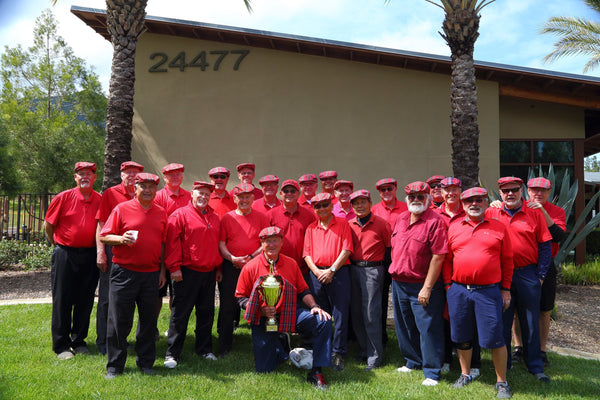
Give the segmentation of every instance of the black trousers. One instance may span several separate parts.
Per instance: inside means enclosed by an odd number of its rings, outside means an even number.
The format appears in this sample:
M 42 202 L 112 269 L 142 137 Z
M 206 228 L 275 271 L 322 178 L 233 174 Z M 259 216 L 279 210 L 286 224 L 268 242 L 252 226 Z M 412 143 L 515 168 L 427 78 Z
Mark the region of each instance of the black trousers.
M 109 290 L 110 274 L 112 262 L 112 246 L 108 245 L 105 245 L 105 250 L 107 262 L 106 263 L 107 267 L 105 272 L 99 272 L 98 295 L 96 318 L 96 343 L 99 348 L 106 350 L 107 319 L 108 317 Z
M 240 273 L 240 269 L 237 269 L 230 261 L 224 260 L 222 267 L 222 280 L 219 284 L 219 296 L 220 304 L 218 320 L 219 344 L 219 353 L 228 352 L 231 350 L 233 341 L 234 321 L 239 315 L 239 310 L 237 301 L 235 297 L 235 291 Z
M 152 368 L 156 357 L 155 340 L 155 332 L 157 325 L 157 313 L 156 300 L 158 296 L 159 272 L 138 272 L 129 270 L 116 264 L 112 264 L 110 279 L 109 300 L 107 330 L 107 354 L 108 358 L 107 369 L 118 373 L 123 372 L 127 356 L 127 338 L 132 328 L 136 304 L 138 309 L 138 325 L 135 348 L 137 356 L 136 363 L 139 368 Z
M 86 345 L 85 340 L 88 334 L 90 316 L 94 302 L 94 294 L 98 279 L 98 270 L 95 257 L 96 248 L 73 248 L 57 245 L 53 251 L 51 275 L 52 295 L 52 315 L 51 326 L 53 351 L 58 354 L 69 349 Z
M 186 336 L 190 316 L 194 306 L 196 313 L 195 346 L 195 352 L 199 355 L 213 352 L 212 347 L 212 329 L 214 318 L 214 307 L 216 270 L 208 272 L 201 272 L 181 266 L 183 280 L 179 282 L 173 282 L 173 297 L 167 342 L 168 348 L 165 356 L 171 356 L 177 360 L 181 353 Z

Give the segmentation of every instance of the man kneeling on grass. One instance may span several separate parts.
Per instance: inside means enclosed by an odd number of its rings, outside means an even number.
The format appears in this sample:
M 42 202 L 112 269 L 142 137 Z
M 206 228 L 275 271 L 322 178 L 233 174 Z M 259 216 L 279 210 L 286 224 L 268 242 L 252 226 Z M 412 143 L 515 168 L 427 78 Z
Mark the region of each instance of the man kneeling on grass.
M 318 389 L 325 390 L 328 386 L 320 368 L 331 366 L 331 316 L 317 305 L 308 287 L 296 262 L 291 258 L 280 253 L 283 240 L 282 230 L 277 227 L 263 228 L 259 235 L 262 252 L 244 266 L 239 277 L 235 294 L 241 307 L 246 310 L 245 316 L 251 326 L 256 372 L 270 372 L 275 370 L 278 364 L 289 358 L 289 337 L 287 332 L 298 332 L 304 336 L 313 337 L 313 364 L 306 380 Z M 276 306 L 268 306 L 260 293 L 260 286 L 267 275 L 274 275 L 281 284 L 281 296 Z M 276 332 L 267 331 L 266 326 L 267 319 L 276 318 L 278 324 Z M 296 306 L 297 299 L 301 299 L 306 307 Z

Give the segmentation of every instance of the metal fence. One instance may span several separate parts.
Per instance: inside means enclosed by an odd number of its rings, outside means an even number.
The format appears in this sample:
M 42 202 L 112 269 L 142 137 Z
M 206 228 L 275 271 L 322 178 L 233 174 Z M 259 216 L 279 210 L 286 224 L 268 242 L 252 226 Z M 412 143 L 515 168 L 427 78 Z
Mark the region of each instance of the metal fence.
M 21 194 L 14 196 L 0 195 L 0 224 L 1 240 L 18 240 L 28 243 L 42 242 L 45 240 L 43 228 L 43 223 L 46 212 L 54 194 Z

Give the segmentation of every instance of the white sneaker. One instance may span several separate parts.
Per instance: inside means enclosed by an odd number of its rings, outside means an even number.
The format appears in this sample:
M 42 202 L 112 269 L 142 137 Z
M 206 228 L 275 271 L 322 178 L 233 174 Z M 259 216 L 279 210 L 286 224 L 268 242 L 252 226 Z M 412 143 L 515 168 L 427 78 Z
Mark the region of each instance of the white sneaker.
M 168 337 L 169 333 L 169 329 L 167 329 L 164 333 L 165 337 Z
M 438 381 L 430 378 L 426 378 L 422 383 L 423 386 L 435 386 L 440 382 Z
M 68 350 L 67 350 L 58 354 L 57 357 L 59 360 L 65 360 L 70 359 L 74 357 L 74 353 Z
M 444 363 L 441 369 L 441 373 L 448 373 L 450 369 L 450 364 L 448 363 Z
M 164 366 L 170 369 L 174 369 L 178 364 L 176 360 L 171 356 L 167 356 L 165 357 Z
M 397 372 L 406 373 L 413 371 L 413 369 L 407 367 L 407 366 L 404 366 L 397 368 Z
M 471 368 L 470 371 L 470 375 L 472 379 L 475 379 L 480 376 L 480 369 L 478 368 Z
M 215 361 L 217 360 L 217 357 L 211 352 L 210 352 L 202 355 L 203 358 L 208 360 Z

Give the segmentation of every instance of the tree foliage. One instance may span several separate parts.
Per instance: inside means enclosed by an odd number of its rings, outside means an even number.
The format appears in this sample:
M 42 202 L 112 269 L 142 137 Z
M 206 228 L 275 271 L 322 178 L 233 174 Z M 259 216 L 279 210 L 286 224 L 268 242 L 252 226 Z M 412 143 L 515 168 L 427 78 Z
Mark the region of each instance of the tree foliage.
M 26 50 L 20 44 L 13 48 L 5 47 L 0 66 L 2 90 L 0 100 L 0 125 L 7 132 L 9 152 L 13 155 L 14 171 L 23 189 L 32 192 L 57 192 L 73 186 L 73 166 L 75 162 L 84 160 L 98 163 L 101 170 L 106 112 L 106 98 L 102 91 L 97 75 L 88 67 L 83 59 L 76 57 L 63 38 L 57 34 L 57 23 L 51 11 L 46 10 L 37 18 L 34 30 L 34 45 Z
M 591 156 L 584 159 L 584 171 L 591 172 L 600 172 L 600 161 L 598 157 L 596 156 Z

